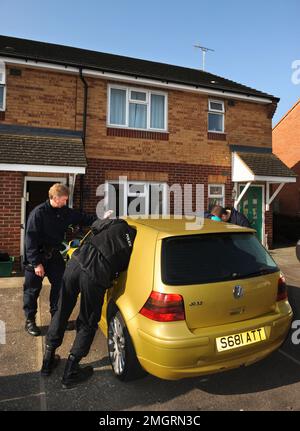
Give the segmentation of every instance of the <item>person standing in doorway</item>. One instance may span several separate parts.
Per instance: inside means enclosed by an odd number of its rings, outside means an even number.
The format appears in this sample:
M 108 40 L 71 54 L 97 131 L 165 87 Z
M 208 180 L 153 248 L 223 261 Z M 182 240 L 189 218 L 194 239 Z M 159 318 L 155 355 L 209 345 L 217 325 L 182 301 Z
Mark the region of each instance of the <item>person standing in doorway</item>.
M 69 190 L 64 184 L 56 183 L 49 190 L 49 199 L 32 210 L 29 216 L 26 228 L 25 241 L 25 257 L 24 261 L 25 277 L 23 296 L 23 308 L 25 315 L 25 329 L 31 336 L 39 336 L 41 332 L 36 323 L 37 302 L 42 286 L 43 277 L 47 276 L 51 284 L 50 297 L 50 308 L 51 318 L 55 314 L 65 266 L 64 260 L 60 253 L 60 247 L 66 232 L 69 225 L 78 225 L 89 226 L 97 219 L 97 215 L 91 215 L 77 211 L 68 207 L 67 202 L 69 195 Z

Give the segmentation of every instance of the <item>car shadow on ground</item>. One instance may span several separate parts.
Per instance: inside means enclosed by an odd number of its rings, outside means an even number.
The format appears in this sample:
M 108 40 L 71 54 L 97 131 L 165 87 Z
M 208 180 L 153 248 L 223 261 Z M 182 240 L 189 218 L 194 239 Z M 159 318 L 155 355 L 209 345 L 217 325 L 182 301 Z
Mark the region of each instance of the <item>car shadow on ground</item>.
M 50 377 L 42 378 L 39 372 L 4 377 L 0 378 L 1 395 L 0 402 L 0 411 L 11 410 L 39 410 L 62 411 L 74 410 L 83 411 L 89 410 L 108 411 L 133 409 L 134 410 L 152 409 L 157 410 L 163 409 L 163 405 L 194 390 L 198 390 L 198 400 L 202 398 L 199 391 L 203 391 L 203 397 L 208 394 L 227 396 L 240 394 L 246 396 L 252 393 L 264 392 L 272 389 L 294 384 L 300 381 L 299 365 L 295 364 L 278 352 L 276 352 L 263 361 L 248 367 L 206 376 L 175 381 L 166 381 L 150 376 L 132 382 L 124 383 L 115 378 L 108 367 L 108 360 L 106 356 L 99 361 L 91 363 L 96 369 L 93 376 L 89 381 L 68 390 L 62 389 L 60 382 L 64 368 L 65 360 L 61 361 L 59 366 Z M 190 405 L 189 409 L 195 409 L 195 405 Z

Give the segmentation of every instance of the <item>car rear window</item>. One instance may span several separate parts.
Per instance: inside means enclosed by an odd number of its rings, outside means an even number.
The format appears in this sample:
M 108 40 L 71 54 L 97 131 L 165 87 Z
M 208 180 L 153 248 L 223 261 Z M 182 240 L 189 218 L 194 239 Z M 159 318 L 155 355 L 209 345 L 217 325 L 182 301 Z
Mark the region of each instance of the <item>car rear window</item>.
M 176 285 L 182 285 L 197 284 L 229 280 L 252 277 L 279 271 L 278 267 L 271 257 L 255 236 L 254 234 L 242 233 L 218 234 L 206 234 L 172 237 L 164 239 L 162 243 L 162 255 L 161 262 L 162 280 L 165 284 Z

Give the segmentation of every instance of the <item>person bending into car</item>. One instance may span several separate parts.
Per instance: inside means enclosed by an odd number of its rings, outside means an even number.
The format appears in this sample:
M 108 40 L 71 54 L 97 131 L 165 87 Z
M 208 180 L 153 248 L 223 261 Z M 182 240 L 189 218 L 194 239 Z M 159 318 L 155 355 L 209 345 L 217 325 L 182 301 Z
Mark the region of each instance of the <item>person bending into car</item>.
M 110 287 L 113 280 L 117 274 L 127 269 L 129 262 L 136 233 L 135 229 L 128 225 L 127 221 L 120 219 L 107 219 L 95 221 L 91 227 L 91 232 L 79 248 L 75 250 L 65 270 L 58 306 L 58 310 L 51 321 L 46 337 L 46 345 L 41 372 L 42 376 L 49 376 L 58 363 L 60 357 L 54 352 L 62 343 L 68 320 L 76 304 L 78 295 L 80 292 L 80 311 L 76 323 L 76 336 L 67 360 L 62 380 L 63 388 L 68 388 L 86 380 L 93 374 L 92 366 L 80 367 L 79 361 L 88 354 L 96 332 L 100 318 L 106 289 Z
M 69 224 L 89 226 L 97 219 L 97 215 L 89 215 L 70 208 L 66 205 L 69 195 L 69 189 L 63 184 L 57 183 L 49 188 L 49 200 L 39 205 L 32 210 L 29 216 L 26 228 L 25 243 L 25 257 L 24 261 L 25 277 L 23 296 L 23 308 L 25 315 L 25 329 L 31 336 L 39 336 L 41 332 L 36 325 L 35 317 L 37 310 L 37 302 L 42 286 L 43 276 L 47 276 L 51 284 L 50 299 L 50 312 L 52 317 L 56 311 L 60 288 L 65 266 L 64 260 L 60 253 L 60 248 Z
M 238 211 L 233 207 L 226 207 L 224 212 L 221 214 L 222 221 L 238 225 L 244 227 L 248 227 L 250 228 L 251 226 L 249 221 L 245 215 Z
M 216 221 L 222 221 L 222 217 L 225 212 L 226 214 L 226 210 L 223 207 L 219 205 L 216 205 L 212 207 L 211 211 L 208 211 L 204 213 L 204 218 L 207 218 Z

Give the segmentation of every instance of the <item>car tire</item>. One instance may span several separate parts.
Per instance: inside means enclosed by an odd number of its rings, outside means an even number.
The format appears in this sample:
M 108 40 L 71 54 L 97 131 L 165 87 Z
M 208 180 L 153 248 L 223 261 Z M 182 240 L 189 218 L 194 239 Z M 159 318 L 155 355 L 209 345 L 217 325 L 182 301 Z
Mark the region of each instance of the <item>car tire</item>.
M 107 341 L 109 358 L 113 373 L 120 381 L 131 381 L 143 377 L 147 374 L 141 366 L 137 358 L 133 344 L 125 323 L 120 311 L 115 310 L 108 319 L 108 334 Z

